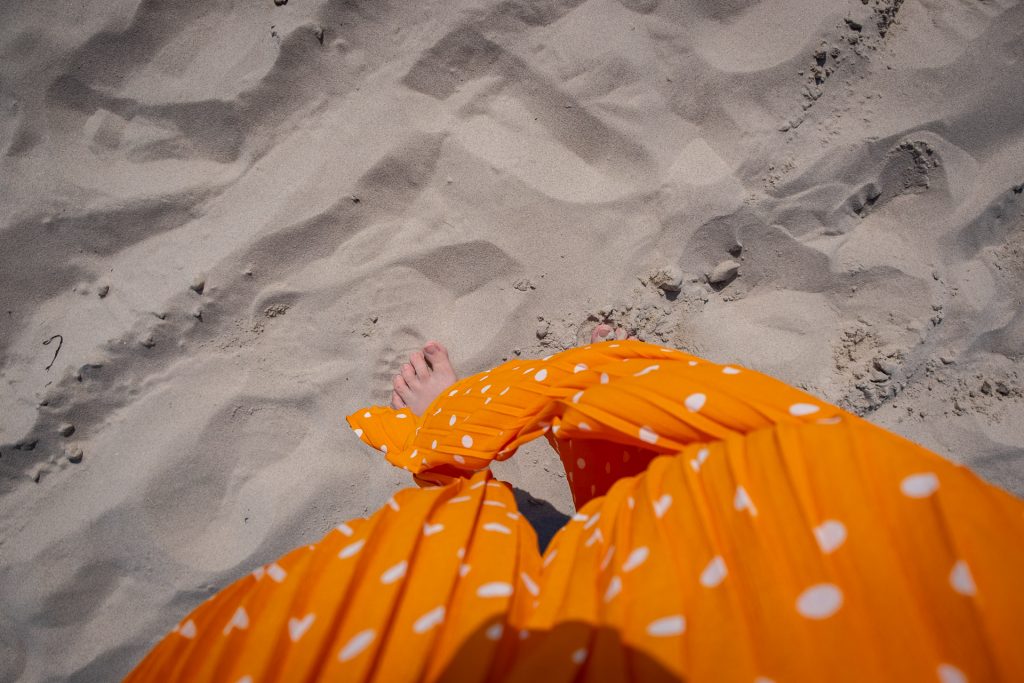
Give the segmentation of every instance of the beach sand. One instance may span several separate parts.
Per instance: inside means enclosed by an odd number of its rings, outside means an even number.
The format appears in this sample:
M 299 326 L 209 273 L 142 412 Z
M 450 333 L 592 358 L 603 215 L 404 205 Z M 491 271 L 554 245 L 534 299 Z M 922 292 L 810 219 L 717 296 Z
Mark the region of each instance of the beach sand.
M 409 353 L 433 337 L 448 345 L 459 372 L 476 373 L 512 357 L 543 356 L 575 344 L 603 319 L 624 325 L 642 338 L 770 373 L 935 450 L 1019 496 L 1024 490 L 1024 4 L 1008 1 L 822 0 L 481 0 L 460 2 L 55 0 L 2 3 L 0 17 L 0 681 L 100 681 L 120 678 L 187 612 L 222 586 L 346 520 L 371 513 L 410 478 L 359 443 L 341 418 L 362 405 L 389 402 L 391 376 Z M 517 486 L 523 511 L 548 535 L 572 507 L 556 455 L 536 444 L 494 469 Z

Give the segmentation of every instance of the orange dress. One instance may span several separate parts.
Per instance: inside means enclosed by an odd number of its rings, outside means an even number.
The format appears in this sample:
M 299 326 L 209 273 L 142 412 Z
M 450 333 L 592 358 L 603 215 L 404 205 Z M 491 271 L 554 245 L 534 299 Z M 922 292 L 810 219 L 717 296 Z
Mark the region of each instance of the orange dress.
M 527 682 L 659 680 L 785 682 L 796 681 L 1024 681 L 1024 504 L 956 464 L 763 374 L 635 341 L 618 341 L 572 349 L 541 360 L 517 360 L 455 383 L 419 418 L 406 409 L 370 407 L 347 418 L 359 437 L 412 474 L 420 487 L 401 490 L 370 518 L 343 522 L 313 546 L 303 546 L 234 583 L 184 618 L 129 675 L 128 681 L 520 681 Z M 561 457 L 578 511 L 540 555 L 534 531 L 518 512 L 509 485 L 494 479 L 487 464 L 511 457 L 522 443 L 544 435 Z

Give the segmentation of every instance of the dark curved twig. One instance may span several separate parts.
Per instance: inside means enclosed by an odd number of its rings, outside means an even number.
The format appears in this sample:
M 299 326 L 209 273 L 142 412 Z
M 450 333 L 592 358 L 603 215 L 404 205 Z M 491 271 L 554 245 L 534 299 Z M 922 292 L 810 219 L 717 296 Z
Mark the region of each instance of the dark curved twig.
M 48 345 L 55 339 L 59 339 L 59 342 L 53 358 L 50 364 L 45 368 L 47 371 L 51 368 L 55 361 L 62 347 L 63 341 L 63 336 L 57 333 L 47 340 L 43 342 L 43 345 Z

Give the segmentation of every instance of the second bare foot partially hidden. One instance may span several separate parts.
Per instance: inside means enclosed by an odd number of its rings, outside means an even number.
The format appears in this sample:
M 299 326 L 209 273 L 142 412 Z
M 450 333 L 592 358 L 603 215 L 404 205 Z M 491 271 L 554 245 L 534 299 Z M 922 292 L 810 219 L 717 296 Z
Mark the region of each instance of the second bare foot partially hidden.
M 601 323 L 596 326 L 591 334 L 591 343 L 597 343 L 603 341 L 633 339 L 623 328 L 617 327 L 613 329 L 611 325 L 605 323 Z
M 412 353 L 409 358 L 410 362 L 403 365 L 400 374 L 394 376 L 393 381 L 392 406 L 397 409 L 408 407 L 415 414 L 422 415 L 426 409 L 440 393 L 456 381 L 457 377 L 449 359 L 447 349 L 436 341 L 429 341 L 422 350 Z

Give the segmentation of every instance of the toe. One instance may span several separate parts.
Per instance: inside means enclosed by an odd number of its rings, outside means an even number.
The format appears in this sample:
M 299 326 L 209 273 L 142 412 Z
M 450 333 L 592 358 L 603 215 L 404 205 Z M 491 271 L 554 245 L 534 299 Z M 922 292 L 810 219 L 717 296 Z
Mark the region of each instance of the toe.
M 401 366 L 401 375 L 408 386 L 414 388 L 418 385 L 418 381 L 415 370 L 411 364 L 406 363 Z
M 423 350 L 426 358 L 434 371 L 442 370 L 454 374 L 454 370 L 451 364 L 447 349 L 441 343 L 434 341 L 428 341 Z
M 394 394 L 395 392 L 405 405 L 407 406 L 413 395 L 413 392 L 402 375 L 396 375 L 393 379 Z
M 602 323 L 595 327 L 591 335 L 591 343 L 597 343 L 602 341 L 612 329 L 609 325 Z
M 625 329 L 621 328 L 616 328 L 615 333 L 615 340 L 624 340 L 628 338 L 628 334 Z
M 396 391 L 392 391 L 391 403 L 392 407 L 398 410 L 406 407 L 406 403 Z
M 410 361 L 418 378 L 425 380 L 429 378 L 430 370 L 427 364 L 423 352 L 417 351 L 410 355 Z

